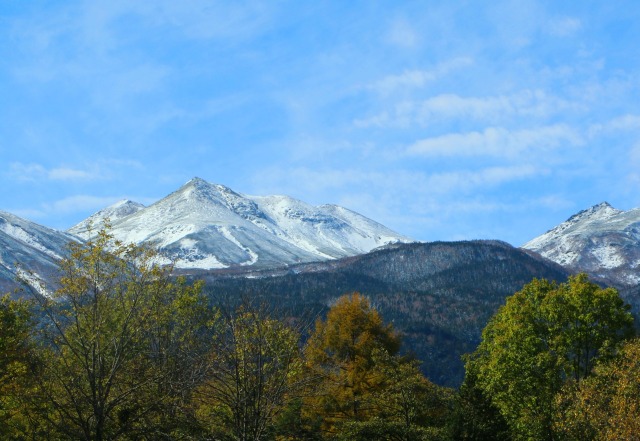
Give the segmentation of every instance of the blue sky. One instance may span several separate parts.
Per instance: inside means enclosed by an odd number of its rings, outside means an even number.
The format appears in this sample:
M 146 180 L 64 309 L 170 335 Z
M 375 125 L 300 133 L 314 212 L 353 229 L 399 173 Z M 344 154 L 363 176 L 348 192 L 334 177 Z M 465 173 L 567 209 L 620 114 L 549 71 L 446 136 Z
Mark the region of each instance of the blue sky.
M 126 197 L 149 205 L 196 176 L 247 194 L 286 194 L 313 204 L 336 203 L 351 208 L 417 240 L 496 239 L 519 245 L 549 229 L 576 212 L 605 200 L 621 210 L 640 206 L 640 3 L 633 1 L 339 1 L 313 2 L 289 1 L 249 2 L 197 0 L 80 1 L 0 0 L 0 208 L 53 228 L 66 229 L 99 209 Z

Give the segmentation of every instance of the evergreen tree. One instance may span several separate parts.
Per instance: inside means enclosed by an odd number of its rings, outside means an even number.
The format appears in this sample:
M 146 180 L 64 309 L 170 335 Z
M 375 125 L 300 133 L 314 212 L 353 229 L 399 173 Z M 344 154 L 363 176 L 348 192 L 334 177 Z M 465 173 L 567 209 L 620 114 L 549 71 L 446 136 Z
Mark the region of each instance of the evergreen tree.
M 323 430 L 334 434 L 340 424 L 346 421 L 366 421 L 377 413 L 374 393 L 382 389 L 384 384 L 383 377 L 377 369 L 374 353 L 382 350 L 390 356 L 396 355 L 400 347 L 400 339 L 391 326 L 384 324 L 381 317 L 364 296 L 355 293 L 340 298 L 328 312 L 326 321 L 318 320 L 314 331 L 307 343 L 305 350 L 307 366 L 311 374 L 316 380 L 313 394 L 306 402 L 308 412 L 321 418 Z

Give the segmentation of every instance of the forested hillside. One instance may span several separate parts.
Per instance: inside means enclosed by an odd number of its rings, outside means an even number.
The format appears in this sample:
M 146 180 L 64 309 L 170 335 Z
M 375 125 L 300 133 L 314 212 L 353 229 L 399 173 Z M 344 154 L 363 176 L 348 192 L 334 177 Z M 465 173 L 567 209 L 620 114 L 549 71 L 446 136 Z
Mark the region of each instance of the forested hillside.
M 479 342 L 481 330 L 505 299 L 535 277 L 561 281 L 566 279 L 567 273 L 558 265 L 499 241 L 465 241 L 403 244 L 381 249 L 365 255 L 316 264 L 301 265 L 280 271 L 267 271 L 248 274 L 203 274 L 206 292 L 214 299 L 226 298 L 230 301 L 244 298 L 259 299 L 287 310 L 295 316 L 314 314 L 323 315 L 339 296 L 356 291 L 368 297 L 386 320 L 392 323 L 402 335 L 405 350 L 412 352 L 423 362 L 423 370 L 431 380 L 441 385 L 456 386 L 461 383 L 464 372 L 461 355 L 473 351 Z

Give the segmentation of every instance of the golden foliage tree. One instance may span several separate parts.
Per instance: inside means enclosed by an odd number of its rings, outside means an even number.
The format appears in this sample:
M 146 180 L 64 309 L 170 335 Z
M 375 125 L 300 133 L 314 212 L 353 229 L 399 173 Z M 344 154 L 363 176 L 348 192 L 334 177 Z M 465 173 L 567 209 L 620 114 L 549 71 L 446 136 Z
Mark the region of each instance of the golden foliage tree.
M 558 407 L 556 430 L 569 440 L 598 440 L 607 441 L 640 439 L 640 339 L 634 339 L 624 345 L 617 357 L 596 367 L 594 375 L 580 382 L 572 382 L 557 399 Z
M 394 331 L 391 325 L 385 325 L 381 317 L 365 297 L 356 293 L 339 298 L 328 313 L 325 321 L 318 320 L 313 333 L 307 343 L 305 350 L 307 366 L 311 374 L 316 380 L 313 394 L 307 401 L 308 411 L 322 420 L 321 425 L 324 431 L 336 432 L 339 425 L 347 421 L 363 421 L 370 418 L 378 412 L 374 393 L 384 387 L 384 379 L 376 368 L 375 353 L 382 350 L 391 356 L 397 355 L 400 345 L 400 338 Z

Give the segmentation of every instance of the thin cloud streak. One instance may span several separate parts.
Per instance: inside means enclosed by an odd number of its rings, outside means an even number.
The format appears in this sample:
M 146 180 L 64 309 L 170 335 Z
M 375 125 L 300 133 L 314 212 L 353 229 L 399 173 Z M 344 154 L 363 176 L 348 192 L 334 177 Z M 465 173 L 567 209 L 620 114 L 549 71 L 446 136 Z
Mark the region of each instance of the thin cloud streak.
M 481 132 L 455 133 L 421 140 L 414 143 L 407 148 L 406 152 L 407 156 L 431 157 L 464 156 L 499 157 L 516 158 L 533 151 L 539 153 L 555 148 L 580 145 L 585 142 L 577 131 L 566 125 L 554 125 L 538 128 L 517 130 L 513 131 L 500 127 L 490 127 Z
M 60 167 L 49 169 L 40 164 L 32 163 L 25 164 L 16 162 L 10 164 L 8 175 L 19 181 L 31 182 L 50 181 L 91 181 L 103 179 L 96 170 L 82 170 L 65 167 Z
M 464 57 L 450 60 L 439 64 L 433 68 L 428 70 L 406 70 L 400 74 L 390 75 L 369 86 L 369 88 L 381 94 L 386 95 L 392 93 L 398 89 L 405 89 L 420 88 L 431 82 L 433 82 L 439 79 L 453 71 L 466 67 L 474 63 L 471 58 Z
M 555 115 L 582 107 L 580 104 L 550 95 L 541 90 L 524 90 L 515 94 L 498 96 L 482 97 L 465 97 L 455 94 L 443 94 L 421 101 L 403 101 L 395 105 L 392 112 L 387 111 L 369 118 L 355 120 L 354 125 L 359 128 L 377 127 L 382 128 L 409 127 L 414 126 L 427 126 L 431 123 L 452 120 L 477 121 L 495 123 L 502 120 L 513 120 L 525 117 L 540 119 L 547 119 Z

